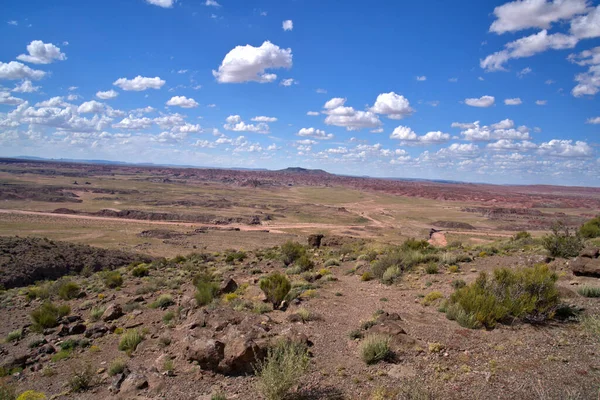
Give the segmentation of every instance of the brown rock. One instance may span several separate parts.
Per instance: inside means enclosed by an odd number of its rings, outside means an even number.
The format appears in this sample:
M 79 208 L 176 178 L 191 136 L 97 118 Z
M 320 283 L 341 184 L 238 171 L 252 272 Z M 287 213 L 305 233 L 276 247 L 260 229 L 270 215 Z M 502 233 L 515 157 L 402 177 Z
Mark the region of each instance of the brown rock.
M 102 316 L 102 320 L 105 321 L 110 321 L 115 320 L 119 318 L 124 315 L 124 314 L 120 305 L 114 303 L 110 305 L 109 305 L 105 311 Z
M 582 250 L 579 255 L 580 257 L 591 258 L 598 258 L 600 254 L 600 248 L 594 247 L 589 247 Z
M 318 248 L 321 246 L 321 242 L 324 236 L 325 235 L 319 234 L 313 234 L 308 236 L 308 245 L 314 248 Z
M 143 374 L 138 372 L 131 372 L 125 379 L 120 386 L 120 393 L 127 393 L 148 388 L 148 381 L 147 377 Z
M 16 368 L 24 368 L 27 364 L 31 355 L 23 353 L 18 355 L 8 357 L 4 357 L 0 363 L 0 368 L 4 368 L 4 369 L 8 370 Z
M 238 285 L 234 280 L 230 278 L 221 283 L 218 293 L 220 295 L 228 293 L 232 293 L 236 291 L 238 289 Z
M 393 337 L 402 334 L 406 334 L 405 330 L 398 324 L 394 322 L 390 321 L 386 321 L 386 322 L 372 326 L 369 330 L 369 333 L 388 335 Z
M 219 341 L 211 339 L 197 339 L 186 347 L 186 358 L 190 361 L 197 361 L 201 368 L 207 370 L 216 370 L 219 364 L 224 359 L 224 354 L 225 344 Z
M 266 339 L 252 340 L 239 337 L 228 343 L 225 348 L 224 358 L 219 365 L 219 371 L 225 374 L 236 375 L 253 373 L 256 362 L 266 358 L 269 341 Z
M 595 259 L 584 257 L 577 257 L 571 264 L 571 268 L 572 272 L 576 275 L 589 276 L 596 277 L 600 277 L 600 258 Z
M 108 327 L 102 324 L 95 324 L 85 331 L 84 336 L 87 338 L 98 338 L 103 336 L 109 331 Z

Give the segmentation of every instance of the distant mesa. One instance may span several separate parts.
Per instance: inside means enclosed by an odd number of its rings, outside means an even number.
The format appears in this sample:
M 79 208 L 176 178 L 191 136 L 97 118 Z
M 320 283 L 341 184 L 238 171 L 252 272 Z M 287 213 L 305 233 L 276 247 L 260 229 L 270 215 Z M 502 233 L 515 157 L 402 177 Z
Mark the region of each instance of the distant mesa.
M 295 174 L 316 175 L 333 175 L 321 169 L 307 169 L 299 167 L 289 167 L 281 170 L 273 171 L 278 173 Z

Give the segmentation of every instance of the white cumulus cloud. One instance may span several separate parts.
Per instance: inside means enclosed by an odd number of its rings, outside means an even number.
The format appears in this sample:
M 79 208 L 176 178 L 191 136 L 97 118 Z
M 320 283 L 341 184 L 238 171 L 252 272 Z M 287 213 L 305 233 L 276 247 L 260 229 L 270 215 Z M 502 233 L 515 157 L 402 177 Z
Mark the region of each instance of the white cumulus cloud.
M 317 129 L 312 127 L 310 128 L 302 128 L 298 131 L 297 135 L 303 137 L 308 137 L 316 139 L 327 140 L 331 139 L 335 136 L 333 134 L 329 134 L 322 130 Z
M 231 115 L 226 118 L 226 123 L 222 126 L 227 130 L 239 132 L 250 132 L 266 134 L 270 133 L 270 129 L 268 124 L 261 122 L 257 124 L 246 124 L 239 115 Z
M 161 7 L 166 8 L 171 8 L 174 4 L 177 1 L 175 0 L 146 0 L 147 3 Z
M 558 157 L 570 157 L 575 158 L 586 157 L 590 157 L 594 154 L 592 147 L 585 142 L 581 141 L 576 141 L 574 144 L 572 140 L 560 140 L 554 139 L 539 145 L 538 151 L 540 154 Z
M 590 118 L 585 122 L 588 124 L 600 124 L 600 116 L 592 118 Z
M 287 68 L 291 68 L 292 64 L 292 49 L 283 49 L 266 40 L 260 47 L 256 47 L 249 45 L 241 46 L 237 46 L 226 55 L 223 60 L 217 71 L 212 71 L 214 77 L 221 83 L 238 83 L 252 81 L 263 83 L 273 82 L 277 77 L 275 74 L 264 72 L 268 69 Z
M 493 96 L 485 95 L 479 98 L 469 98 L 465 99 L 465 104 L 466 104 L 473 107 L 481 107 L 485 108 L 494 105 L 495 101 L 495 99 Z
M 30 63 L 39 64 L 48 64 L 58 60 L 66 60 L 66 55 L 59 50 L 61 49 L 51 43 L 45 43 L 39 40 L 33 40 L 27 47 L 28 54 L 22 54 L 17 57 L 18 60 Z
M 27 79 L 38 80 L 43 78 L 46 74 L 46 72 L 39 70 L 35 70 L 19 62 L 13 61 L 7 63 L 0 62 L 0 79 L 12 80 Z
M 282 22 L 282 29 L 285 31 L 292 31 L 293 29 L 293 21 L 291 20 L 286 20 Z
M 408 99 L 401 95 L 399 95 L 394 92 L 385 93 L 379 94 L 374 105 L 370 110 L 373 113 L 386 115 L 389 119 L 401 119 L 414 113 L 414 109 L 410 105 Z
M 143 91 L 149 89 L 159 89 L 167 82 L 158 77 L 151 78 L 138 75 L 134 79 L 121 78 L 117 79 L 113 84 L 113 85 L 117 86 L 126 91 Z
M 26 79 L 25 79 L 18 85 L 13 89 L 12 90 L 13 92 L 22 93 L 32 93 L 37 91 L 41 88 L 38 86 L 34 86 L 30 80 Z
M 81 114 L 86 113 L 100 113 L 104 111 L 105 105 L 102 103 L 93 100 L 91 101 L 85 102 L 81 104 L 78 108 L 77 112 Z
M 99 91 L 96 93 L 96 97 L 103 100 L 107 100 L 115 98 L 120 94 L 116 91 L 111 89 L 112 90 L 104 91 Z
M 505 105 L 518 105 L 522 104 L 522 100 L 519 98 L 509 98 L 504 100 Z
M 259 116 L 257 116 L 251 119 L 251 120 L 255 122 L 276 122 L 278 119 L 275 117 Z
M 198 106 L 198 103 L 192 98 L 188 98 L 184 96 L 175 96 L 166 102 L 166 105 L 171 106 L 178 106 L 184 108 L 193 108 Z

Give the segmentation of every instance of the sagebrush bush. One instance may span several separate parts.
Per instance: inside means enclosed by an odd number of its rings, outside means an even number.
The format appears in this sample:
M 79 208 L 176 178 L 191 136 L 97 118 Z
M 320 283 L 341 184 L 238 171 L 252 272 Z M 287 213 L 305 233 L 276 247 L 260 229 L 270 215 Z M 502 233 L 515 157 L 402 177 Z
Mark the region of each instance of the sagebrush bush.
M 147 266 L 143 264 L 142 264 L 133 268 L 131 272 L 132 276 L 137 277 L 144 277 L 149 275 L 149 270 Z
M 458 314 L 458 307 L 450 307 L 456 304 L 465 312 L 468 318 L 473 318 L 484 327 L 493 328 L 497 323 L 510 318 L 517 318 L 532 322 L 543 321 L 553 317 L 555 311 L 559 304 L 559 294 L 556 285 L 557 275 L 548 269 L 548 265 L 536 265 L 536 266 L 515 271 L 504 268 L 494 270 L 492 278 L 482 272 L 474 283 L 457 290 L 451 295 L 447 310 L 452 309 L 452 314 Z
M 20 394 L 16 399 L 17 400 L 47 400 L 47 398 L 45 394 L 41 392 L 38 392 L 33 390 L 29 390 Z
M 22 329 L 18 329 L 13 331 L 12 331 L 8 334 L 6 338 L 6 342 L 11 342 L 16 341 L 21 339 L 23 335 L 23 331 Z
M 437 300 L 443 298 L 443 294 L 442 293 L 437 291 L 434 291 L 429 293 L 425 296 L 421 302 L 422 305 L 428 306 Z
M 242 262 L 245 258 L 246 260 L 247 254 L 243 251 L 235 251 L 231 250 L 226 253 L 225 262 L 228 264 L 233 264 L 237 261 L 238 262 Z
M 530 233 L 526 231 L 521 231 L 512 236 L 511 240 L 516 241 L 530 239 L 532 237 Z
M 581 287 L 577 290 L 580 295 L 585 297 L 594 298 L 600 297 L 600 287 L 593 287 L 583 286 L 585 287 Z
M 76 298 L 80 294 L 81 290 L 79 286 L 74 282 L 65 280 L 58 283 L 58 288 L 57 292 L 59 297 L 64 300 L 68 300 Z
M 542 243 L 545 249 L 554 257 L 561 257 L 565 258 L 576 257 L 583 248 L 584 246 L 584 241 L 579 232 L 574 233 L 567 227 L 560 223 L 555 223 L 551 229 L 551 233 L 542 238 Z
M 213 282 L 199 281 L 196 285 L 196 290 L 195 297 L 196 301 L 199 306 L 203 306 L 208 304 L 212 302 L 218 291 L 218 286 Z
M 437 264 L 433 263 L 429 263 L 425 268 L 425 272 L 428 274 L 437 274 L 438 272 L 438 268 Z
M 272 304 L 274 308 L 277 308 L 285 298 L 291 288 L 291 284 L 289 280 L 283 275 L 277 272 L 275 272 L 260 280 L 259 284 L 260 288 L 265 294 L 268 301 Z
M 364 338 L 359 347 L 360 358 L 367 364 L 371 365 L 390 358 L 392 354 L 390 347 L 391 338 L 389 336 L 381 335 L 369 335 Z
M 600 215 L 583 224 L 579 231 L 580 235 L 585 238 L 593 238 L 600 237 Z
M 361 275 L 361 281 L 369 281 L 373 279 L 373 274 L 371 272 L 367 271 Z
M 90 320 L 93 322 L 95 322 L 99 320 L 105 312 L 106 308 L 102 306 L 98 307 L 95 307 L 91 309 L 90 314 Z
M 118 349 L 122 351 L 126 352 L 127 355 L 131 355 L 135 350 L 139 344 L 143 339 L 143 335 L 135 329 L 127 331 L 123 333 L 119 342 Z
M 106 271 L 101 275 L 104 283 L 107 288 L 113 288 L 121 287 L 123 283 L 123 279 L 121 274 L 117 271 Z
M 324 267 L 339 266 L 340 264 L 339 260 L 335 259 L 331 258 L 333 259 L 329 259 L 324 263 Z
M 152 303 L 150 305 L 151 308 L 166 308 L 174 304 L 173 296 L 169 294 L 162 294 Z
M 306 248 L 299 243 L 291 241 L 288 241 L 281 246 L 281 256 L 283 263 L 287 266 L 293 263 L 297 260 L 301 258 L 302 256 L 306 255 Z
M 50 296 L 50 291 L 48 285 L 40 285 L 38 286 L 33 286 L 27 289 L 27 293 L 26 296 L 28 300 L 41 299 L 48 299 Z
M 3 379 L 0 379 L 0 400 L 15 400 L 16 398 L 16 391 L 15 387 Z
M 68 383 L 70 388 L 72 392 L 82 392 L 90 389 L 94 384 L 95 372 L 90 364 L 87 364 L 84 368 L 72 369 L 71 376 Z
M 282 400 L 288 398 L 289 391 L 296 385 L 305 373 L 308 367 L 309 361 L 308 353 L 306 348 L 303 344 L 291 341 L 284 340 L 277 343 L 269 349 L 266 359 L 258 362 L 255 368 L 255 373 L 257 377 L 257 390 L 268 400 Z
M 381 279 L 382 282 L 386 284 L 391 284 L 400 276 L 402 271 L 401 270 L 399 266 L 395 265 L 393 265 L 386 269 Z
M 49 302 L 45 302 L 37 309 L 31 312 L 30 316 L 33 324 L 32 329 L 36 331 L 40 331 L 47 328 L 52 328 L 58 326 L 58 319 L 64 316 L 69 314 L 70 308 L 65 305 L 57 306 Z
M 451 282 L 451 286 L 455 289 L 459 289 L 464 287 L 466 286 L 466 282 L 464 280 L 460 279 L 456 279 Z
M 123 372 L 127 366 L 127 364 L 125 360 L 119 359 L 115 359 L 110 365 L 108 371 L 108 375 L 110 376 L 114 376 Z

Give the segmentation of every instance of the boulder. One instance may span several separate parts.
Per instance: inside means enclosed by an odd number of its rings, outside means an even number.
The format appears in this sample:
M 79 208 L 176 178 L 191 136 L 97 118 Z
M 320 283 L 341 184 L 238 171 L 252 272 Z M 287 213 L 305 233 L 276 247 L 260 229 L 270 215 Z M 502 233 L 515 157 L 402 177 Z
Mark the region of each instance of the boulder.
M 16 368 L 25 368 L 30 358 L 31 355 L 24 353 L 13 356 L 5 357 L 0 361 L 0 367 L 6 370 L 10 370 Z
M 230 375 L 240 375 L 253 373 L 256 362 L 264 359 L 267 354 L 269 342 L 267 339 L 261 339 L 255 340 L 238 337 L 225 345 L 224 359 L 219 363 L 218 370 L 223 373 Z
M 120 305 L 114 303 L 110 305 L 109 305 L 106 309 L 102 316 L 102 320 L 107 322 L 108 321 L 116 320 L 117 319 L 124 315 L 123 311 Z
M 572 271 L 574 275 L 588 276 L 600 278 L 600 258 L 596 258 L 594 259 L 586 257 L 577 257 L 570 265 Z
M 106 326 L 102 324 L 97 324 L 93 325 L 85 331 L 84 335 L 86 338 L 90 338 L 95 339 L 103 336 L 108 332 L 109 328 Z
M 219 341 L 211 339 L 198 339 L 187 345 L 185 350 L 186 354 L 186 359 L 189 361 L 197 361 L 201 368 L 207 370 L 216 370 L 220 363 L 224 357 L 225 344 Z
M 120 386 L 120 393 L 128 393 L 148 388 L 148 378 L 143 374 L 139 372 L 132 372 L 123 380 Z
M 594 247 L 589 247 L 582 250 L 579 255 L 581 257 L 589 258 L 593 259 L 594 258 L 598 258 L 600 254 L 600 248 Z
M 394 322 L 390 321 L 386 321 L 386 322 L 372 326 L 369 330 L 369 333 L 377 334 L 386 335 L 393 337 L 402 334 L 406 334 L 405 330 L 398 324 Z
M 235 292 L 238 288 L 238 284 L 234 280 L 230 278 L 221 283 L 218 293 L 220 295 L 226 294 L 227 293 L 231 293 Z
M 308 245 L 311 247 L 316 248 L 320 248 L 322 239 L 324 238 L 324 235 L 320 234 L 312 234 L 308 236 Z

